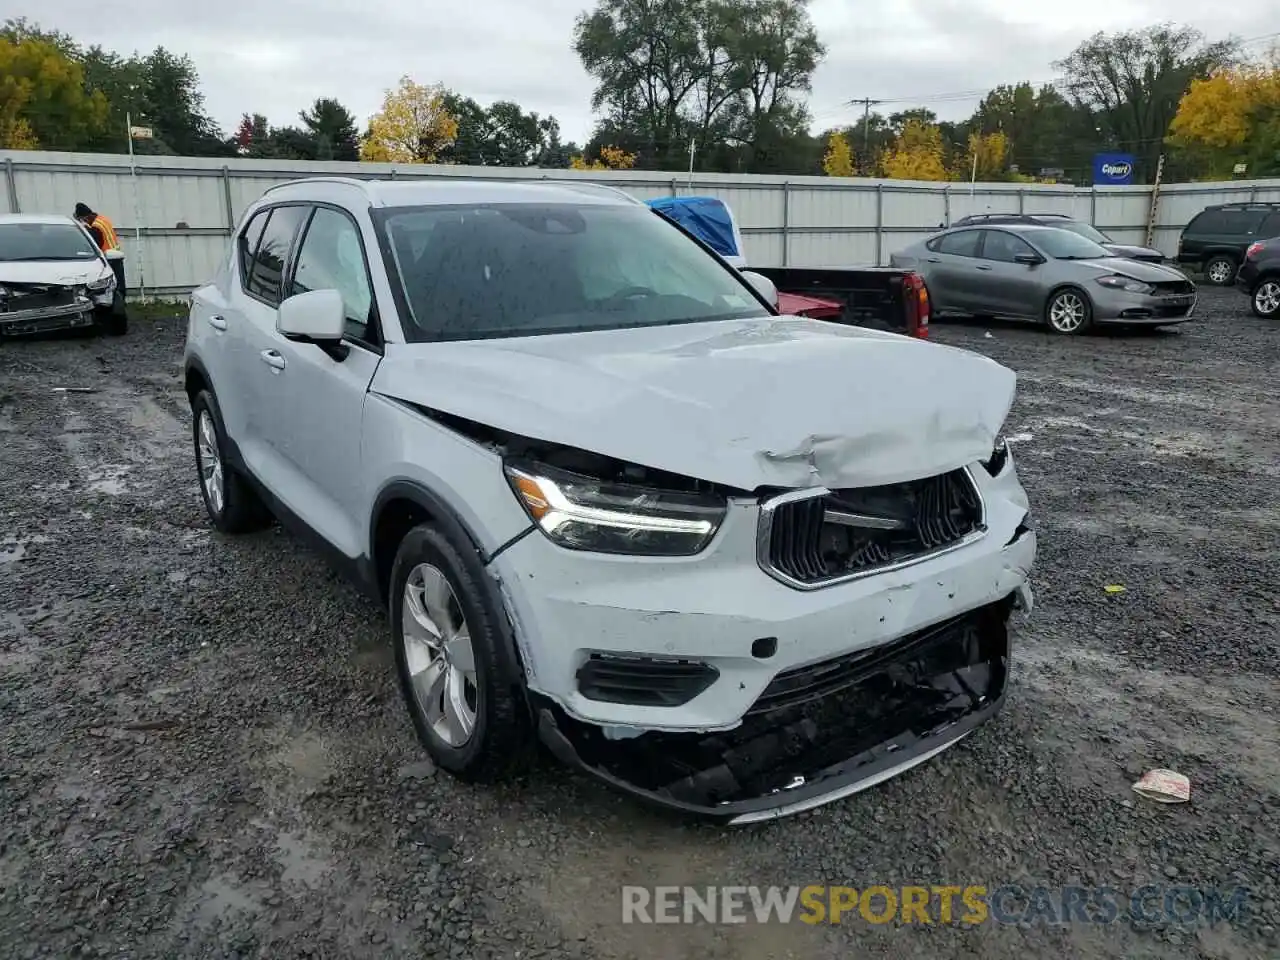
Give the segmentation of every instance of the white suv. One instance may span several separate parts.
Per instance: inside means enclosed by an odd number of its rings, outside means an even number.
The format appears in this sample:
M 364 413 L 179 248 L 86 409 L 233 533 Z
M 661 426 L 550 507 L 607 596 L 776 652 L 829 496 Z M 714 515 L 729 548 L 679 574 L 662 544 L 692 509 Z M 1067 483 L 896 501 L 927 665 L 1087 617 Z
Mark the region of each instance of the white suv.
M 185 360 L 201 489 L 214 526 L 227 534 L 253 530 L 275 517 L 311 536 L 387 610 L 402 689 L 419 737 L 440 767 L 468 780 L 492 780 L 511 772 L 539 739 L 556 755 L 653 802 L 738 823 L 769 818 L 836 799 L 909 768 L 954 743 L 1000 708 L 1007 678 L 1010 610 L 1031 607 L 1028 578 L 1037 548 L 1026 497 L 999 434 L 1015 393 L 1013 372 L 979 355 L 896 335 L 775 314 L 767 280 L 740 273 L 658 212 L 611 189 L 570 183 L 370 182 L 320 177 L 274 187 L 247 211 L 215 279 L 193 295 Z

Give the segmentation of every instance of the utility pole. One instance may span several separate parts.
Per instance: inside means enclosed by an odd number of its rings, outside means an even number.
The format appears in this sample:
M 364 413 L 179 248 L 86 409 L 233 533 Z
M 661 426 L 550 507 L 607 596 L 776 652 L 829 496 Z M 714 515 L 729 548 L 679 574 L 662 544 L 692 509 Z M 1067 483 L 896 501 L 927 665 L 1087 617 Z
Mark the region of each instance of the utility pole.
M 849 100 L 847 105 L 862 105 L 864 108 L 864 141 L 863 162 L 867 165 L 867 169 L 870 170 L 869 127 L 869 115 L 871 106 L 882 104 L 881 100 L 866 98 Z

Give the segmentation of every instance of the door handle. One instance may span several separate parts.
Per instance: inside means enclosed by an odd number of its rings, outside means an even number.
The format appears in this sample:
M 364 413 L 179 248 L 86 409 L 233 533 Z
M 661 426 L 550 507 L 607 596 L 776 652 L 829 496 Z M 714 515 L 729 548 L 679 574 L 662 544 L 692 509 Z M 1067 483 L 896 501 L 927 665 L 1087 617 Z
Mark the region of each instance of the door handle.
M 215 330 L 224 331 L 227 329 L 227 323 L 224 317 L 220 315 L 213 315 L 208 318 L 208 322 Z
M 984 271 L 989 271 L 993 268 L 989 265 L 976 265 L 976 269 Z
M 927 262 L 932 263 L 939 263 L 941 262 L 940 258 L 929 257 L 931 258 L 926 258 Z
M 265 363 L 274 369 L 279 370 L 285 369 L 286 365 L 286 360 L 278 351 L 271 349 L 261 351 L 260 356 Z

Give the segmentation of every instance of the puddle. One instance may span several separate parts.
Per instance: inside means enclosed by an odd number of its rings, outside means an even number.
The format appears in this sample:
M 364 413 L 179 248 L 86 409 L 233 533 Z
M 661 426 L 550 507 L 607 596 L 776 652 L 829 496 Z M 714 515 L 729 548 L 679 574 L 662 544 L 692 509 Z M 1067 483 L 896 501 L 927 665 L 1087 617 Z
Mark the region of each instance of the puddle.
M 114 496 L 122 494 L 129 489 L 124 479 L 129 471 L 129 467 L 114 465 L 105 465 L 98 469 L 89 471 L 86 476 L 87 489 L 91 492 L 101 493 Z

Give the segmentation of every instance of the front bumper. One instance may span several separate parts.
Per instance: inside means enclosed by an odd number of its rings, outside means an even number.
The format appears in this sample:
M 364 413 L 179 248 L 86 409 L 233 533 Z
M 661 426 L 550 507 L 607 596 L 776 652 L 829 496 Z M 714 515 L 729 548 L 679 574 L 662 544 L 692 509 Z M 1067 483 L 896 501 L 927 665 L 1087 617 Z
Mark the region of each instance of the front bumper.
M 87 296 L 77 296 L 73 303 L 23 310 L 11 310 L 0 312 L 0 337 L 30 335 L 59 330 L 92 326 L 95 321 L 95 302 Z
M 1176 296 L 1151 296 L 1100 287 L 1100 291 L 1091 291 L 1094 308 L 1094 321 L 1098 323 L 1153 324 L 1163 325 L 1184 322 L 1192 319 L 1199 297 L 1195 293 Z
M 558 758 L 649 804 L 740 825 L 786 816 L 850 796 L 919 765 L 957 742 L 1000 710 L 1006 691 L 1010 653 L 1009 612 L 1013 606 L 1031 602 L 1015 595 L 882 647 L 780 675 L 736 730 L 723 734 L 666 734 L 649 732 L 620 742 L 610 741 L 599 728 L 572 721 L 553 705 L 544 703 L 539 712 L 540 738 Z

